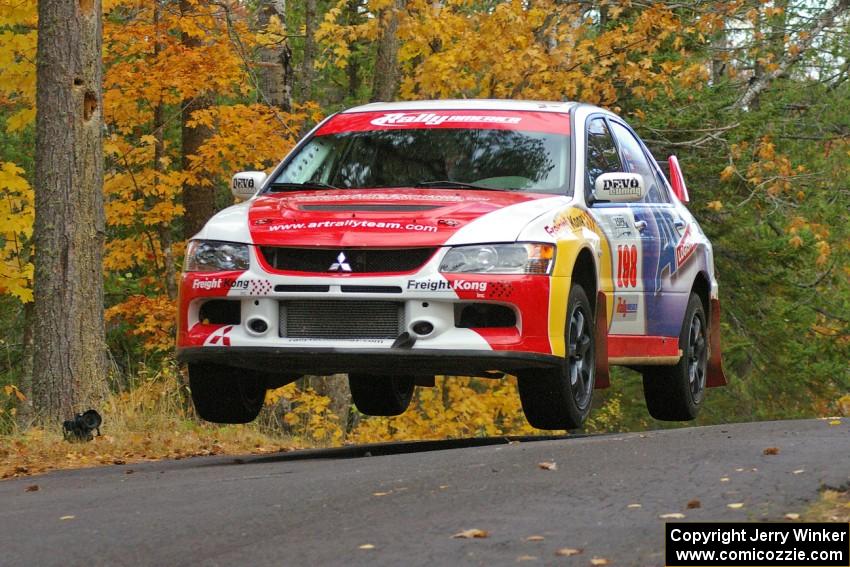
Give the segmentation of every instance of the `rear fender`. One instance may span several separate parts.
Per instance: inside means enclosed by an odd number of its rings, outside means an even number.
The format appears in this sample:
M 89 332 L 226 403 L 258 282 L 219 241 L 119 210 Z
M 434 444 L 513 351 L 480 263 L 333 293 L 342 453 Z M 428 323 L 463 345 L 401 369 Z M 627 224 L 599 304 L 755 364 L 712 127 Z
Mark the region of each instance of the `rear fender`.
M 726 385 L 728 382 L 722 366 L 722 362 L 720 336 L 720 299 L 712 298 L 710 302 L 709 354 L 706 384 L 707 387 L 717 387 Z

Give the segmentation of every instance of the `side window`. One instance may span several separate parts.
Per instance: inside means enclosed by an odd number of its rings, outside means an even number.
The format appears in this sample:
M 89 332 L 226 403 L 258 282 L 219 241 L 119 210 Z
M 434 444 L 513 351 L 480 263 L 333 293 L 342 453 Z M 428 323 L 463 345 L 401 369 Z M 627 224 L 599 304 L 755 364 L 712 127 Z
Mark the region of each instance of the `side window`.
M 587 192 L 593 189 L 597 177 L 603 173 L 623 171 L 614 141 L 603 118 L 595 118 L 590 121 L 587 128 L 586 160 L 587 184 Z
M 619 123 L 612 122 L 612 129 L 620 147 L 625 165 L 628 172 L 641 174 L 647 186 L 647 196 L 640 202 L 651 203 L 665 203 L 669 202 L 664 186 L 660 185 L 655 169 L 651 167 L 639 142 L 631 132 Z

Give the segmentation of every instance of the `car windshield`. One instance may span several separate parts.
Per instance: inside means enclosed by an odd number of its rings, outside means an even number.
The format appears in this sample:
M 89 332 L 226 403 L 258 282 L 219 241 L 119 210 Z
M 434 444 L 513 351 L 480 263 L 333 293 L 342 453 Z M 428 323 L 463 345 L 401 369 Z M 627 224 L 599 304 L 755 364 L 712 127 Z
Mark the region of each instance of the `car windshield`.
M 271 190 L 290 190 L 300 185 L 307 186 L 312 184 L 342 188 L 431 187 L 457 190 L 476 189 L 535 192 L 561 194 L 566 193 L 570 151 L 569 135 L 504 129 L 412 128 L 343 132 L 314 136 L 288 163 L 271 185 Z

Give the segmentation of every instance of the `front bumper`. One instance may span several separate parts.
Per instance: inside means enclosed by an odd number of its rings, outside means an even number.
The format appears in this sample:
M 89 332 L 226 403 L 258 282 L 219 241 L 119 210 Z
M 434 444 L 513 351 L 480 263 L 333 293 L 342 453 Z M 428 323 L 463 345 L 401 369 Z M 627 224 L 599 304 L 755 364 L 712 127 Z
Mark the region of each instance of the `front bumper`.
M 515 373 L 522 370 L 559 367 L 565 359 L 553 355 L 521 352 L 430 349 L 411 350 L 398 348 L 388 349 L 284 347 L 194 347 L 177 349 L 178 361 L 189 363 L 219 364 L 236 368 L 245 368 L 290 375 L 317 374 L 322 375 L 356 372 L 383 374 L 390 373 L 428 376 L 435 375 L 455 375 L 490 376 L 494 373 Z

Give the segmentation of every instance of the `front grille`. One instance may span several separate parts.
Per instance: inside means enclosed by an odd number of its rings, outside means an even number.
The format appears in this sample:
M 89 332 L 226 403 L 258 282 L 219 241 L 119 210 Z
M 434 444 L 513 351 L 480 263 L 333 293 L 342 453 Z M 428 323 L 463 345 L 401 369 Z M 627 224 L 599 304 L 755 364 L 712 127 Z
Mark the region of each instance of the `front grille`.
M 344 262 L 351 268 L 350 273 L 393 273 L 410 272 L 419 268 L 434 255 L 436 248 L 381 249 L 307 248 L 292 248 L 263 246 L 260 250 L 266 262 L 275 269 L 285 271 L 321 273 L 348 273 L 348 270 L 331 270 L 332 265 L 337 264 L 340 253 L 344 254 Z
M 405 325 L 403 304 L 398 302 L 379 301 L 317 300 L 305 300 L 301 301 L 280 301 L 280 336 L 286 338 L 343 339 L 394 339 L 403 332 Z

